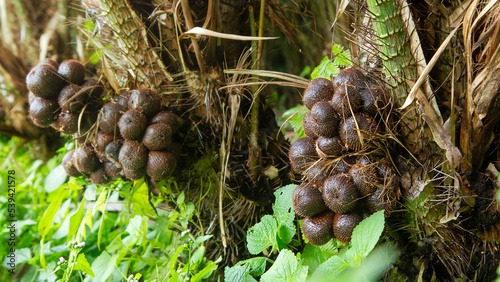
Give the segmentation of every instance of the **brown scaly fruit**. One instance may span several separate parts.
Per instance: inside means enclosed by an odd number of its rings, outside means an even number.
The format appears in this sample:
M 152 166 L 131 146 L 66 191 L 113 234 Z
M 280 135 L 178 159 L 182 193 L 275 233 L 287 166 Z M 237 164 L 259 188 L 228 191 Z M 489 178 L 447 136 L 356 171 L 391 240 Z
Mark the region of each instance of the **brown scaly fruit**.
M 313 217 L 306 217 L 303 221 L 302 228 L 304 236 L 306 237 L 310 244 L 318 246 L 326 243 L 333 238 L 333 224 L 334 214 L 330 211 L 328 211 Z
M 306 170 L 306 176 L 309 181 L 311 181 L 323 183 L 330 175 L 330 171 L 331 171 L 330 167 L 327 163 L 326 160 L 319 160 L 312 165 L 307 169 Z
M 176 114 L 170 111 L 162 111 L 154 116 L 151 120 L 150 123 L 154 124 L 155 123 L 162 123 L 170 125 L 172 129 L 172 133 L 175 134 L 179 128 L 180 127 L 180 123 L 179 118 Z
M 369 164 L 365 165 L 361 164 L 356 164 L 351 167 L 348 174 L 352 177 L 353 181 L 361 195 L 362 196 L 367 196 L 371 194 L 376 190 L 378 185 L 379 185 L 377 180 L 376 169 L 373 165 Z
M 70 176 L 77 177 L 81 175 L 81 174 L 75 166 L 74 167 L 73 160 L 73 155 L 75 150 L 69 150 L 64 156 L 61 162 L 61 164 L 63 167 L 67 175 Z
M 333 162 L 331 166 L 332 168 L 332 174 L 334 174 L 347 173 L 351 167 L 352 165 L 348 159 L 348 157 L 344 157 Z
M 129 98 L 132 92 L 131 91 L 127 91 L 115 97 L 114 100 L 117 103 L 121 105 L 125 108 L 128 108 L 128 104 Z
M 99 128 L 106 133 L 116 135 L 119 133 L 118 127 L 118 123 L 126 108 L 117 103 L 110 102 L 105 104 L 102 108 L 99 121 Z
M 69 135 L 76 133 L 78 129 L 78 115 L 67 112 L 61 112 L 58 116 L 55 127 L 57 131 L 61 132 L 62 134 Z
M 372 86 L 360 91 L 360 95 L 362 102 L 360 111 L 361 111 L 373 116 L 384 109 L 387 104 L 388 97 L 383 88 L 377 85 L 378 86 Z
M 322 194 L 316 186 L 309 182 L 304 182 L 296 187 L 294 191 L 292 196 L 294 209 L 295 213 L 303 217 L 312 216 L 316 215 L 328 209 L 324 202 L 322 198 Z
M 157 180 L 165 179 L 166 178 L 173 173 L 176 163 L 176 159 L 173 153 L 168 152 L 154 151 L 150 151 L 149 154 L 146 167 L 146 172 L 152 179 Z
M 122 169 L 115 164 L 116 163 L 110 162 L 109 161 L 104 163 L 104 170 L 106 174 L 109 178 L 113 180 L 122 175 Z
M 340 213 L 344 214 L 350 212 L 356 207 L 359 196 L 357 189 L 352 180 L 348 175 L 344 174 L 337 174 L 332 176 L 325 180 L 323 187 L 323 199 L 325 203 L 329 209 L 336 213 Z
M 312 118 L 311 113 L 312 112 L 308 112 L 304 117 L 302 122 L 303 126 L 304 132 L 308 137 L 312 139 L 316 139 L 318 138 L 317 129 L 318 125 L 316 121 Z
M 172 131 L 173 131 L 169 124 L 162 123 L 154 123 L 147 127 L 143 137 L 143 143 L 149 150 L 153 151 L 157 151 L 165 149 L 171 144 Z
M 103 87 L 101 83 L 97 78 L 93 77 L 90 78 L 85 80 L 85 81 L 81 86 L 81 90 L 84 94 L 83 95 L 88 98 L 94 102 L 100 102 L 101 100 L 101 96 L 103 91 Z
M 37 97 L 48 99 L 56 99 L 64 84 L 63 80 L 52 65 L 48 64 L 40 64 L 31 69 L 26 78 L 26 83 L 29 90 Z
M 50 65 L 56 69 L 60 68 L 59 67 L 59 63 L 56 61 L 50 58 L 47 58 L 43 60 L 38 63 L 38 65 L 42 65 L 46 64 Z
M 97 169 L 91 172 L 90 175 L 90 180 L 92 183 L 99 184 L 105 184 L 110 180 L 105 172 L 103 165 Z
M 121 165 L 119 161 L 119 153 L 121 148 L 123 144 L 123 140 L 117 140 L 110 142 L 105 148 L 105 154 L 108 159 L 109 160 L 116 164 L 119 167 L 121 167 Z
M 79 92 L 81 87 L 75 84 L 69 84 L 63 88 L 59 94 L 58 99 L 58 103 L 62 111 L 67 111 L 75 113 L 82 109 L 86 102 L 87 98 L 86 96 Z
M 333 222 L 333 232 L 336 239 L 343 244 L 347 244 L 350 242 L 353 230 L 361 221 L 361 216 L 355 212 L 350 214 L 335 214 Z
M 161 98 L 156 91 L 146 88 L 140 88 L 132 91 L 131 90 L 131 94 L 128 100 L 128 105 L 129 109 L 134 109 L 142 112 L 147 118 L 151 118 L 159 112 L 161 108 Z
M 363 113 L 358 113 L 353 116 L 349 117 L 345 119 L 341 122 L 339 131 L 342 142 L 351 150 L 358 151 L 363 148 L 363 143 L 366 147 L 369 141 L 367 133 L 372 133 L 376 132 L 376 124 L 373 118 Z
M 145 176 L 146 174 L 146 170 L 143 166 L 142 168 L 136 169 L 135 170 L 123 169 L 123 173 L 127 179 L 133 180 L 137 180 Z
M 310 81 L 308 85 L 303 94 L 303 103 L 308 109 L 312 108 L 314 104 L 320 101 L 330 101 L 334 92 L 334 88 L 332 83 L 330 80 L 323 78 L 317 78 Z
M 47 127 L 54 122 L 57 115 L 58 110 L 59 106 L 55 100 L 47 100 L 39 97 L 35 97 L 29 108 L 29 113 L 32 120 L 37 126 L 42 127 Z
M 301 173 L 311 164 L 315 161 L 318 160 L 318 156 L 316 152 L 314 140 L 308 137 L 304 137 L 299 139 L 294 143 L 290 146 L 289 153 L 289 158 L 293 168 L 295 172 Z
M 146 165 L 148 157 L 148 151 L 145 146 L 138 142 L 133 140 L 125 140 L 120 150 L 119 155 L 119 161 L 125 169 L 130 170 L 137 170 L 144 167 Z
M 106 146 L 114 140 L 114 136 L 110 134 L 108 134 L 102 131 L 99 131 L 94 141 L 94 148 L 97 155 L 102 162 L 106 161 L 107 159 L 105 152 Z
M 122 137 L 126 139 L 133 140 L 139 140 L 143 137 L 145 130 L 147 126 L 147 120 L 146 116 L 139 111 L 135 110 L 129 110 L 123 114 L 120 119 L 118 123 L 119 130 Z
M 60 76 L 64 79 L 65 83 L 70 83 L 80 85 L 84 83 L 85 77 L 85 68 L 81 62 L 76 60 L 70 59 L 69 60 L 65 60 L 61 62 L 57 71 Z
M 335 157 L 339 156 L 343 153 L 344 147 L 343 143 L 342 142 L 338 136 L 331 137 L 331 138 L 320 136 L 316 141 L 316 148 L 318 155 L 324 158 L 329 157 Z
M 347 68 L 339 72 L 333 81 L 333 87 L 336 88 L 343 85 L 351 85 L 355 87 L 359 90 L 366 88 L 368 79 L 366 77 L 359 69 L 353 68 Z
M 317 135 L 327 137 L 332 137 L 337 134 L 338 124 L 339 120 L 336 116 L 336 112 L 330 103 L 325 101 L 322 101 L 315 103 L 310 112 L 311 116 L 317 123 L 317 127 L 315 127 Z
M 358 91 L 354 86 L 350 85 L 341 85 L 335 89 L 335 91 L 331 101 L 332 106 L 341 118 L 345 118 L 351 116 L 352 116 L 352 112 L 356 113 L 360 108 L 362 104 L 362 100 L 360 95 Z
M 374 193 L 367 197 L 365 201 L 368 208 L 371 212 L 376 212 L 383 209 L 385 210 L 384 214 L 387 218 L 394 209 L 396 205 L 396 199 L 392 187 L 382 188 L 377 189 Z
M 92 147 L 93 146 L 86 146 L 84 147 L 80 147 L 76 149 L 73 155 L 73 164 L 74 162 L 76 168 L 82 173 L 90 174 L 98 168 L 100 163 Z

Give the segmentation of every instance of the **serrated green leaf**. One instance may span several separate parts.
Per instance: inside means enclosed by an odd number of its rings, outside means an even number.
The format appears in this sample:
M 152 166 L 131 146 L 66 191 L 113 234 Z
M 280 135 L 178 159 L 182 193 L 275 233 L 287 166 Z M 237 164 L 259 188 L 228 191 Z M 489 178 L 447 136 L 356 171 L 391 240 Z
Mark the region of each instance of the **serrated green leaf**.
M 244 282 L 254 282 L 258 281 L 254 279 L 250 274 L 248 268 L 249 267 L 236 265 L 237 266 L 231 267 L 226 267 L 224 273 L 224 277 L 225 281 Z
M 338 241 L 330 240 L 327 243 L 319 247 L 321 251 L 322 255 L 326 260 L 333 256 L 338 254 L 338 246 L 333 243 Z
M 310 281 L 332 281 L 336 277 L 349 266 L 343 259 L 338 256 L 333 256 L 321 264 L 312 275 Z
M 149 200 L 149 192 L 148 187 L 146 183 L 142 181 L 141 185 L 134 185 L 134 191 L 131 198 L 133 206 L 133 212 L 132 217 L 136 214 L 146 216 L 152 218 L 156 218 L 157 214 L 155 209 Z
M 361 258 L 365 258 L 373 249 L 377 243 L 383 231 L 385 222 L 384 209 L 373 214 L 369 217 L 362 221 L 359 225 L 355 227 L 352 234 L 351 245 L 352 247 Z
M 309 273 L 313 273 L 317 268 L 319 265 L 325 261 L 325 259 L 322 254 L 321 248 L 307 243 L 302 253 L 303 266 L 304 265 L 308 266 Z
M 274 216 L 269 215 L 265 215 L 260 222 L 255 225 L 248 230 L 247 237 L 247 248 L 251 254 L 255 255 L 261 252 L 270 246 L 276 245 L 276 236 L 278 229 L 278 224 Z
M 338 66 L 334 65 L 332 61 L 327 57 L 329 56 L 325 56 L 320 63 L 313 71 L 311 74 L 311 78 L 313 79 L 318 78 L 320 77 L 325 78 L 330 80 L 332 76 L 336 75 L 340 70 Z
M 83 215 L 84 207 L 86 201 L 85 197 L 81 202 L 79 207 L 76 213 L 70 217 L 70 223 L 67 238 L 68 243 L 69 241 L 73 240 L 73 237 L 77 232 L 81 224 L 83 219 Z
M 292 251 L 285 249 L 280 252 L 278 257 L 270 269 L 265 273 L 261 277 L 261 282 L 294 282 L 305 281 L 308 271 L 308 266 L 300 265 L 297 259 Z
M 82 252 L 78 255 L 77 262 L 73 269 L 76 270 L 84 271 L 85 272 L 92 277 L 95 277 L 90 265 L 85 256 Z
M 286 244 L 290 243 L 292 238 L 296 233 L 296 229 L 293 221 L 295 217 L 295 214 L 293 210 L 293 202 L 292 198 L 293 192 L 298 185 L 292 184 L 283 187 L 275 191 L 274 194 L 276 199 L 273 207 L 274 215 L 277 221 L 278 225 L 278 235 L 282 241 Z

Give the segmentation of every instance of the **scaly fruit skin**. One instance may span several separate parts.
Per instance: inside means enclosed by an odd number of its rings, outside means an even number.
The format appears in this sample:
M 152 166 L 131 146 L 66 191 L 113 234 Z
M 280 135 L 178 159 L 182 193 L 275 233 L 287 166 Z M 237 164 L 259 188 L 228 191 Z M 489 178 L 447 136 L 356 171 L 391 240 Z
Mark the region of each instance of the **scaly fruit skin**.
M 61 163 L 65 171 L 68 175 L 69 176 L 77 177 L 81 175 L 81 174 L 75 166 L 74 167 L 73 160 L 73 155 L 75 150 L 69 150 L 64 156 Z
M 303 126 L 304 132 L 308 137 L 312 139 L 316 139 L 318 138 L 317 129 L 318 125 L 316 121 L 316 120 L 313 119 L 310 112 L 308 112 L 304 117 L 302 122 Z
M 119 133 L 118 122 L 125 111 L 127 109 L 121 105 L 117 103 L 110 102 L 105 104 L 102 108 L 99 123 L 99 128 L 106 133 L 116 135 L 116 133 Z
M 67 112 L 61 112 L 58 116 L 55 127 L 57 131 L 61 132 L 62 134 L 69 135 L 76 133 L 78 129 L 78 115 Z
M 349 85 L 341 85 L 336 88 L 333 97 L 332 95 L 331 103 L 333 107 L 338 114 L 342 118 L 346 118 L 352 116 L 352 113 L 356 113 L 360 108 L 362 104 L 362 100 L 360 95 L 358 91 L 355 86 Z
M 75 84 L 69 84 L 63 88 L 60 92 L 58 96 L 58 103 L 62 111 L 68 111 L 72 113 L 75 113 L 82 109 L 85 104 L 87 97 L 78 92 L 82 88 Z
M 323 78 L 317 78 L 310 81 L 308 85 L 303 94 L 303 103 L 308 109 L 312 108 L 314 104 L 320 101 L 330 101 L 334 92 L 334 88 L 332 83 L 330 80 Z
M 357 189 L 352 180 L 352 178 L 345 174 L 337 174 L 330 177 L 324 182 L 323 189 L 323 199 L 325 203 L 329 209 L 336 213 L 347 213 L 351 211 L 356 207 L 359 196 Z
M 154 151 L 159 151 L 167 148 L 171 143 L 172 135 L 173 131 L 171 127 L 167 124 L 161 123 L 154 123 L 147 127 L 143 137 L 143 143 L 149 150 Z
M 289 154 L 289 158 L 291 162 L 293 169 L 297 172 L 301 173 L 311 164 L 319 158 L 317 155 L 314 141 L 308 137 L 298 139 L 294 144 L 290 145 Z
M 29 108 L 30 117 L 35 124 L 40 127 L 47 127 L 54 122 L 56 117 L 59 106 L 55 100 L 47 100 L 39 97 L 35 97 Z
M 323 185 L 322 184 L 330 175 L 331 170 L 329 166 L 326 161 L 327 160 L 319 160 L 309 167 L 306 171 L 306 176 L 309 181 L 312 181 L 316 183 L 321 183 L 321 187 Z
M 86 174 L 90 174 L 98 168 L 100 163 L 92 147 L 90 146 L 86 146 L 84 147 L 80 147 L 76 149 L 73 155 L 73 161 L 77 169 L 81 172 Z
M 358 113 L 353 116 L 347 118 L 341 122 L 339 131 L 342 142 L 347 145 L 350 150 L 357 151 L 363 149 L 363 145 L 367 146 L 369 142 L 369 139 L 367 134 L 376 132 L 376 124 L 372 117 L 362 113 Z
M 358 69 L 354 68 L 348 68 L 340 71 L 335 78 L 332 83 L 335 90 L 338 86 L 349 85 L 353 86 L 359 91 L 366 88 L 367 84 L 366 83 L 368 80 L 364 74 Z
M 310 217 L 306 217 L 303 221 L 302 228 L 304 236 L 306 237 L 310 244 L 318 246 L 327 243 L 333 236 L 333 226 L 334 212 L 328 211 L 323 213 L 316 216 Z
M 147 120 L 146 116 L 139 111 L 135 110 L 129 110 L 123 114 L 120 119 L 118 123 L 119 130 L 122 137 L 126 139 L 133 140 L 141 140 L 144 134 L 147 124 Z
M 362 196 L 367 196 L 373 193 L 377 189 L 378 183 L 376 169 L 372 164 L 364 165 L 360 164 L 356 164 L 351 167 L 348 174 L 352 177 L 353 181 L 361 195 Z
M 139 89 L 130 91 L 132 92 L 128 100 L 128 105 L 129 109 L 137 110 L 143 113 L 147 118 L 151 118 L 159 112 L 161 108 L 161 98 L 156 91 L 146 88 L 141 88 Z
M 149 154 L 146 167 L 146 172 L 151 178 L 155 180 L 159 180 L 164 179 L 172 174 L 175 168 L 176 163 L 176 159 L 173 153 L 168 152 L 154 151 L 150 151 Z
M 48 99 L 56 99 L 60 91 L 64 85 L 64 81 L 53 66 L 49 64 L 40 64 L 31 69 L 26 78 L 27 88 L 37 97 Z
M 178 116 L 174 113 L 170 111 L 162 111 L 154 116 L 151 120 L 150 122 L 151 124 L 158 123 L 162 123 L 170 125 L 173 134 L 177 132 L 180 126 L 180 124 Z
M 294 209 L 295 213 L 303 217 L 312 216 L 316 215 L 328 209 L 324 202 L 322 198 L 322 194 L 315 185 L 309 182 L 305 182 L 300 185 L 296 187 L 294 191 L 292 196 Z
M 126 140 L 123 144 L 120 150 L 119 155 L 119 161 L 125 169 L 130 170 L 137 170 L 144 167 L 146 165 L 148 157 L 148 151 L 145 146 L 138 142 L 133 140 Z
M 338 136 L 332 137 L 331 138 L 320 136 L 316 141 L 316 147 L 318 154 L 318 155 L 328 157 L 337 157 L 341 155 L 344 149 L 344 145 Z
M 311 116 L 316 122 L 317 126 L 315 128 L 317 135 L 327 137 L 334 137 L 337 133 L 339 119 L 336 116 L 336 112 L 330 103 L 326 101 L 321 101 L 314 104 L 310 112 Z
M 336 239 L 340 242 L 344 244 L 348 244 L 350 242 L 353 229 L 362 221 L 361 216 L 356 213 L 350 214 L 335 214 L 333 222 L 333 232 Z
M 68 60 L 64 60 L 59 66 L 57 71 L 60 76 L 64 79 L 65 83 L 70 83 L 80 85 L 84 83 L 85 79 L 85 68 L 81 62 L 77 60 L 74 60 L 70 59 Z

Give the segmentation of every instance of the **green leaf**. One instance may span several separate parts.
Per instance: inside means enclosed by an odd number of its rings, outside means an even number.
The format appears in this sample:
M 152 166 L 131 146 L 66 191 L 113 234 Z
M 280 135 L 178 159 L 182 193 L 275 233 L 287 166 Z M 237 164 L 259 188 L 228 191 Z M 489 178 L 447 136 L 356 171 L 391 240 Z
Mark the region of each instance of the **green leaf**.
M 195 282 L 200 281 L 203 279 L 207 279 L 217 268 L 217 264 L 211 261 L 201 270 L 192 277 L 191 281 Z
M 49 193 L 55 190 L 65 183 L 67 178 L 67 175 L 62 165 L 59 165 L 55 167 L 55 168 L 51 170 L 45 179 L 44 184 L 44 188 L 47 193 Z
M 70 217 L 70 225 L 68 233 L 67 240 L 68 242 L 72 240 L 74 235 L 76 234 L 82 222 L 83 218 L 83 214 L 85 202 L 85 197 L 81 202 L 79 207 L 76 213 Z
M 343 270 L 349 266 L 343 259 L 338 256 L 333 256 L 321 264 L 312 275 L 310 281 L 331 281 L 340 274 Z
M 369 217 L 362 221 L 359 225 L 355 227 L 352 234 L 351 245 L 352 247 L 361 258 L 365 258 L 373 249 L 377 243 L 383 231 L 385 222 L 384 209 L 373 214 Z
M 308 266 L 310 274 L 311 273 L 312 273 L 316 270 L 319 265 L 325 261 L 325 259 L 322 254 L 321 248 L 310 244 L 306 244 L 302 254 L 303 265 L 304 265 Z
M 338 66 L 334 65 L 332 61 L 327 57 L 329 56 L 325 56 L 320 63 L 313 71 L 311 74 L 311 78 L 313 79 L 321 77 L 330 80 L 332 76 L 336 75 L 340 70 Z
M 63 198 L 66 193 L 63 192 L 63 191 L 59 191 L 61 192 L 55 194 L 55 198 L 54 198 L 42 217 L 38 226 L 38 231 L 41 235 L 43 240 L 49 231 L 54 217 L 57 212 L 57 211 L 61 205 Z
M 325 259 L 328 259 L 333 256 L 338 254 L 338 247 L 333 243 L 335 242 L 339 242 L 335 240 L 330 240 L 325 244 L 319 247 L 321 251 L 322 255 Z
M 85 272 L 92 277 L 95 277 L 90 265 L 85 256 L 82 252 L 78 256 L 76 265 L 75 265 L 73 269 L 76 270 L 84 271 Z
M 261 278 L 261 282 L 278 282 L 282 281 L 285 282 L 305 281 L 308 271 L 308 266 L 304 266 L 300 265 L 297 259 L 292 251 L 286 249 L 281 251 L 278 257 L 272 266 L 267 272 L 263 274 Z
M 265 249 L 276 244 L 276 236 L 278 229 L 278 224 L 276 220 L 273 216 L 269 215 L 265 215 L 260 222 L 255 225 L 248 230 L 247 237 L 247 248 L 251 254 L 255 255 L 261 252 Z
M 276 199 L 275 203 L 273 206 L 274 215 L 278 224 L 278 235 L 282 241 L 286 244 L 290 243 L 293 237 L 296 233 L 296 229 L 294 223 L 295 214 L 293 210 L 293 202 L 292 198 L 293 192 L 298 185 L 292 184 L 283 187 L 274 192 Z
M 134 191 L 132 195 L 133 211 L 133 215 L 138 214 L 152 218 L 156 218 L 157 216 L 156 211 L 149 200 L 149 192 L 147 184 L 143 181 L 141 185 L 136 185 L 139 187 L 134 187 Z
M 250 274 L 248 267 L 244 266 L 237 265 L 233 267 L 226 267 L 224 273 L 224 277 L 225 281 L 244 282 L 254 282 L 258 281 L 254 279 Z
M 94 201 L 96 200 L 96 196 L 97 186 L 94 184 L 91 184 L 87 185 L 85 190 L 84 197 L 87 201 Z
M 208 240 L 214 236 L 212 235 L 207 235 L 205 236 L 201 236 L 196 238 L 194 242 L 195 245 L 202 243 Z
M 118 257 L 118 254 L 111 256 L 108 252 L 104 251 L 96 258 L 92 264 L 91 271 L 92 269 L 92 273 L 97 273 L 99 274 L 95 279 L 94 281 L 105 281 L 112 273 L 116 268 L 115 264 Z

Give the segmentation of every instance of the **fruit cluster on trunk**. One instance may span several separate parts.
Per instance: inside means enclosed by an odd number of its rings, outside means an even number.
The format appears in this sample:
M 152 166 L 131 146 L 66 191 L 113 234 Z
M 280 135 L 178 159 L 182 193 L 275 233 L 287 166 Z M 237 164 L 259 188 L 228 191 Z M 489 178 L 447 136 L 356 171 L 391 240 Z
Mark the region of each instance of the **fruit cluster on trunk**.
M 310 110 L 305 116 L 303 122 L 304 131 L 307 136 L 299 139 L 290 147 L 289 158 L 295 172 L 300 173 L 304 176 L 304 182 L 295 189 L 293 196 L 294 209 L 297 214 L 305 218 L 302 227 L 303 233 L 312 245 L 322 245 L 334 237 L 342 243 L 348 243 L 354 228 L 365 218 L 377 211 L 385 209 L 387 217 L 395 206 L 399 184 L 398 176 L 385 159 L 378 159 L 370 153 L 375 146 L 376 134 L 382 131 L 383 126 L 381 117 L 385 115 L 389 102 L 384 88 L 374 81 L 369 79 L 358 69 L 350 68 L 341 71 L 333 81 L 323 78 L 318 78 L 311 81 L 303 94 L 303 103 Z

